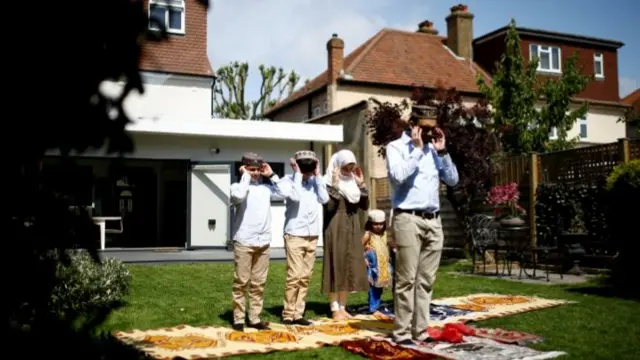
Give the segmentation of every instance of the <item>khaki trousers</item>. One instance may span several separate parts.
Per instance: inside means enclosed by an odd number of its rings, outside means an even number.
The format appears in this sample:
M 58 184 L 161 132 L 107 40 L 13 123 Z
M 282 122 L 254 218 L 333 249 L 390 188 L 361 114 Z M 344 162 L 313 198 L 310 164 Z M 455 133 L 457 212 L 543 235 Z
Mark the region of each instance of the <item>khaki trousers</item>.
M 303 317 L 305 309 L 309 284 L 316 258 L 316 252 L 318 237 L 300 237 L 284 234 L 285 244 L 287 269 L 285 290 L 284 305 L 282 316 L 282 320 L 297 320 Z
M 394 237 L 397 246 L 395 276 L 396 274 L 396 286 L 394 296 L 395 324 L 393 334 L 394 341 L 402 341 L 411 339 L 420 340 L 425 340 L 427 336 L 426 331 L 428 327 L 433 286 L 435 282 L 442 252 L 444 239 L 441 220 L 439 216 L 433 219 L 427 219 L 406 213 L 399 213 L 394 216 L 392 225 Z
M 244 246 L 236 242 L 234 245 L 234 252 L 235 270 L 232 294 L 233 304 L 233 316 L 235 324 L 243 324 L 245 320 L 246 305 L 245 296 L 245 291 L 248 290 L 249 300 L 249 322 L 253 324 L 261 322 L 260 315 L 263 309 L 264 289 L 268 274 L 269 266 L 269 246 L 259 247 Z

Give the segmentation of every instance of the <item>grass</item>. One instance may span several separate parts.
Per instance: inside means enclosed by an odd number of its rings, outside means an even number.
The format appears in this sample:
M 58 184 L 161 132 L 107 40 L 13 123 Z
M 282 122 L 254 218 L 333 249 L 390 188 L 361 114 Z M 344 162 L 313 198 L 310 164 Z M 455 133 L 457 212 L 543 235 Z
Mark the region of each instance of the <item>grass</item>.
M 496 327 L 533 333 L 545 337 L 545 342 L 534 346 L 542 350 L 562 350 L 570 354 L 562 359 L 640 359 L 638 343 L 640 336 L 640 302 L 599 295 L 599 288 L 594 284 L 574 286 L 557 286 L 526 284 L 502 280 L 495 280 L 450 274 L 457 265 L 441 266 L 435 290 L 435 297 L 459 296 L 475 293 L 493 293 L 529 295 L 578 301 L 578 303 L 485 321 L 477 324 L 486 327 Z M 147 329 L 185 324 L 194 325 L 228 325 L 231 319 L 231 288 L 233 273 L 233 264 L 196 264 L 192 265 L 130 266 L 134 279 L 127 306 L 113 313 L 104 326 L 108 330 Z M 285 264 L 275 263 L 270 266 L 269 280 L 266 286 L 264 320 L 277 322 L 282 308 Z M 239 356 L 232 359 L 299 359 L 304 358 L 333 359 L 361 358 L 336 347 L 327 347 L 315 350 Z M 307 317 L 311 318 L 326 315 L 329 304 L 320 291 L 321 264 L 317 263 L 309 295 Z M 366 304 L 366 293 L 350 295 L 349 304 Z M 387 291 L 384 296 L 386 300 L 390 300 L 390 295 Z

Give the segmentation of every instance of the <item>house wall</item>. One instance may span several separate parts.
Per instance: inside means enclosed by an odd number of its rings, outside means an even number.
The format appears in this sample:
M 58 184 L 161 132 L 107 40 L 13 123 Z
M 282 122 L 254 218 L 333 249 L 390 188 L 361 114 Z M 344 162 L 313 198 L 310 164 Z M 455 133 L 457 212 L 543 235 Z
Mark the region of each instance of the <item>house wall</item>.
M 539 39 L 529 36 L 521 36 L 521 53 L 528 64 L 531 44 L 555 46 L 560 48 L 562 65 L 575 53 L 578 53 L 578 68 L 582 67 L 585 75 L 594 75 L 594 53 L 603 53 L 604 61 L 604 79 L 595 79 L 588 84 L 584 91 L 576 96 L 584 99 L 619 102 L 618 71 L 618 55 L 616 50 L 593 47 L 587 47 L 580 45 Z M 496 70 L 495 65 L 505 51 L 505 35 L 501 35 L 479 44 L 474 44 L 474 60 L 486 70 L 493 74 Z M 562 74 L 544 73 L 539 73 L 539 79 L 552 79 L 557 78 Z
M 310 142 L 274 141 L 259 140 L 239 141 L 235 139 L 216 139 L 205 137 L 190 137 L 149 134 L 133 134 L 136 147 L 135 153 L 124 155 L 129 159 L 185 160 L 204 162 L 232 163 L 240 160 L 244 152 L 249 151 L 259 153 L 268 163 L 284 163 L 285 174 L 292 174 L 288 161 L 297 150 L 310 149 Z M 273 238 L 272 247 L 283 247 L 283 233 L 285 208 L 283 204 L 273 204 L 272 209 L 272 230 Z M 104 156 L 104 151 L 88 151 L 81 156 Z M 214 154 L 209 150 L 214 147 L 220 149 L 219 154 Z M 322 234 L 319 240 L 319 246 L 322 246 Z M 58 155 L 55 151 L 48 155 Z
M 591 104 L 586 116 L 587 132 L 587 137 L 579 140 L 588 144 L 598 143 L 609 143 L 616 142 L 617 140 L 626 136 L 626 127 L 624 123 L 617 121 L 624 115 L 624 109 Z M 570 139 L 580 135 L 580 121 L 578 120 L 568 132 L 566 137 Z M 571 111 L 578 109 L 576 105 L 570 107 Z M 535 107 L 539 110 L 544 106 L 541 104 Z
M 327 97 L 327 92 L 319 92 L 304 100 L 296 103 L 283 109 L 273 116 L 273 121 L 284 122 L 303 122 L 325 114 L 328 112 Z
M 211 109 L 212 93 L 211 89 L 213 82 L 213 78 L 143 72 L 144 94 L 140 94 L 134 89 L 124 101 L 124 109 L 131 119 L 135 120 L 142 117 L 146 118 L 175 120 L 176 118 L 188 120 L 190 118 L 199 120 L 211 118 Z M 100 90 L 104 94 L 110 96 L 116 96 L 121 93 L 125 83 L 106 81 L 101 84 Z

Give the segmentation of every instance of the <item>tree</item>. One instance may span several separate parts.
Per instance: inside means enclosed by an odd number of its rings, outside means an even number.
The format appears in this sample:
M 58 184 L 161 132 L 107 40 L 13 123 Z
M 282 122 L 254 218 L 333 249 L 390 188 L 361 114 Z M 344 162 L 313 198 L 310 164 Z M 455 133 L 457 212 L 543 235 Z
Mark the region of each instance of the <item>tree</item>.
M 636 134 L 640 136 L 640 107 L 636 106 L 632 106 L 626 110 L 624 116 L 616 122 L 622 122 L 630 126 L 636 130 Z
M 228 65 L 220 67 L 216 73 L 217 77 L 214 89 L 214 113 L 217 117 L 232 119 L 261 119 L 265 110 L 282 100 L 284 95 L 289 96 L 295 90 L 301 78 L 295 71 L 285 72 L 282 68 L 268 67 L 260 64 L 259 68 L 262 79 L 260 87 L 260 93 L 257 100 L 247 101 L 246 96 L 246 86 L 249 70 L 248 63 L 233 62 Z
M 5 341 L 9 352 L 29 351 L 29 356 L 34 358 L 55 357 L 70 359 L 126 359 L 139 355 L 122 349 L 120 344 L 95 337 L 99 326 L 114 308 L 105 307 L 67 317 L 51 314 L 49 305 L 60 282 L 58 271 L 60 265 L 69 262 L 67 249 L 86 248 L 98 263 L 95 238 L 95 226 L 87 212 L 72 213 L 69 207 L 77 205 L 74 201 L 42 187 L 42 162 L 47 151 L 59 151 L 66 161 L 72 162 L 75 158 L 67 155 L 105 147 L 108 153 L 121 154 L 134 150 L 134 142 L 124 129 L 130 120 L 123 108 L 123 102 L 132 90 L 144 91 L 138 67 L 144 41 L 163 41 L 168 37 L 164 28 L 157 32 L 148 32 L 148 7 L 140 0 L 95 0 L 88 2 L 70 2 L 66 8 L 45 2 L 36 8 L 19 9 L 42 29 L 55 29 L 66 35 L 47 42 L 48 32 L 17 34 L 7 46 L 14 55 L 10 61 L 11 72 L 7 75 L 5 86 L 11 90 L 11 98 L 3 109 L 7 119 L 7 130 L 3 133 L 10 152 L 3 165 L 7 191 L 3 199 L 4 209 L 2 219 L 5 257 L 4 262 L 5 286 L 3 310 L 8 321 Z M 47 53 L 47 67 L 55 69 L 53 77 L 62 78 L 60 83 L 43 81 L 42 72 L 34 71 L 34 60 Z M 125 83 L 123 92 L 115 99 L 100 92 L 101 84 L 108 80 Z M 37 346 L 44 343 L 57 346 Z
M 568 139 L 567 133 L 574 125 L 577 119 L 583 117 L 588 109 L 585 103 L 577 109 L 570 111 L 573 98 L 583 90 L 590 80 L 589 76 L 583 76 L 577 66 L 577 58 L 575 54 L 563 64 L 563 73 L 558 79 L 540 80 L 537 70 L 539 59 L 533 58 L 527 65 L 521 52 L 520 41 L 516 28 L 515 20 L 512 20 L 505 39 L 505 52 L 498 63 L 490 85 L 479 75 L 478 82 L 480 90 L 492 106 L 494 123 L 500 130 L 500 138 L 503 151 L 516 154 L 573 148 L 577 138 Z M 549 135 L 555 127 L 558 139 L 549 140 Z M 544 101 L 540 110 L 536 109 L 537 103 Z
M 446 89 L 440 86 L 438 89 L 415 88 L 410 99 L 413 104 L 434 106 L 437 110 L 438 116 L 437 120 L 447 139 L 447 148 L 458 170 L 459 176 L 459 184 L 454 187 L 448 187 L 447 196 L 454 206 L 459 216 L 463 219 L 473 211 L 475 197 L 491 185 L 494 170 L 492 155 L 499 150 L 499 141 L 495 134 L 494 126 L 491 122 L 491 114 L 486 101 L 480 100 L 472 107 L 465 106 L 459 93 L 453 88 Z M 405 101 L 398 104 L 376 102 L 377 106 L 367 112 L 366 119 L 368 131 L 372 138 L 372 143 L 379 148 L 378 155 L 384 158 L 386 154 L 386 145 L 400 136 L 402 132 L 409 127 L 409 123 L 401 118 L 409 106 L 409 102 Z

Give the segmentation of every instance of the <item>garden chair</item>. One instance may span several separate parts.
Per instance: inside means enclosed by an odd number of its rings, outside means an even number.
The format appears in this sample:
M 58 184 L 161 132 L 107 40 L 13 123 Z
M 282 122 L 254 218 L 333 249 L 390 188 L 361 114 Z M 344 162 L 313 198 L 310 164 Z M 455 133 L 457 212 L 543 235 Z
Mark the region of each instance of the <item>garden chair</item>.
M 476 255 L 480 254 L 483 265 L 483 272 L 486 272 L 486 251 L 495 246 L 497 242 L 497 232 L 494 219 L 492 216 L 481 214 L 477 214 L 468 218 L 466 223 L 467 231 L 471 239 L 472 273 L 475 272 L 476 260 Z

